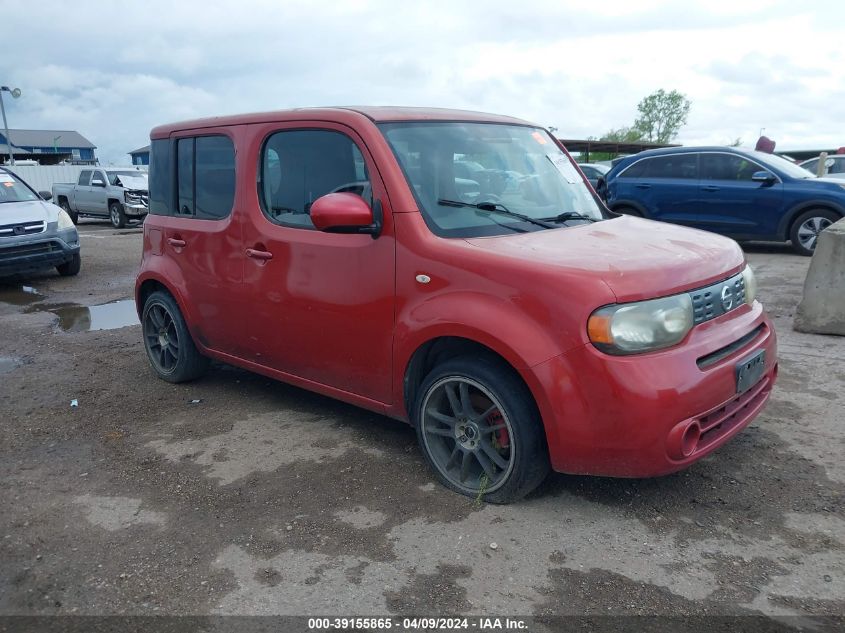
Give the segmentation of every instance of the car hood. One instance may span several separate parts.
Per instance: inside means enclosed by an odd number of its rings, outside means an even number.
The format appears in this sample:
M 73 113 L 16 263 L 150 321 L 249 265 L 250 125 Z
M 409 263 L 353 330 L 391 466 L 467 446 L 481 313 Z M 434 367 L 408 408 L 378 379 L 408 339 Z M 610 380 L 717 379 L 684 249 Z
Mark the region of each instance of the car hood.
M 26 222 L 45 221 L 49 223 L 57 221 L 59 208 L 52 204 L 37 200 L 30 201 L 10 202 L 0 204 L 0 224 L 16 224 Z
M 522 234 L 468 239 L 469 243 L 477 247 L 490 250 L 503 257 L 524 259 L 562 269 L 575 274 L 594 277 L 606 283 L 619 302 L 633 301 L 669 295 L 704 286 L 739 272 L 744 266 L 744 255 L 735 241 L 715 234 L 670 224 L 625 216 L 596 223 Z

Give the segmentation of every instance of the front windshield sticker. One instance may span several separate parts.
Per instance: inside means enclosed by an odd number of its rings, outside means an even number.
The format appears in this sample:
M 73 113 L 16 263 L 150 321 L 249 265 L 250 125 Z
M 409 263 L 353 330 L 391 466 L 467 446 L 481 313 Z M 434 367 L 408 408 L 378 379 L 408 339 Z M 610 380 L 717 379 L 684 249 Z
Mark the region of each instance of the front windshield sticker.
M 15 183 L 12 181 L 3 181 L 3 185 L 6 187 L 10 187 L 8 188 L 14 187 Z
M 547 142 L 543 135 L 539 132 L 538 131 L 534 131 L 531 135 L 539 144 L 543 145 L 547 144 Z
M 554 155 L 546 155 L 549 160 L 567 181 L 569 184 L 575 184 L 581 181 L 580 177 L 572 164 L 564 154 L 556 154 Z
M 0 182 L 7 183 L 14 183 L 14 180 L 11 175 L 4 173 L 0 173 Z

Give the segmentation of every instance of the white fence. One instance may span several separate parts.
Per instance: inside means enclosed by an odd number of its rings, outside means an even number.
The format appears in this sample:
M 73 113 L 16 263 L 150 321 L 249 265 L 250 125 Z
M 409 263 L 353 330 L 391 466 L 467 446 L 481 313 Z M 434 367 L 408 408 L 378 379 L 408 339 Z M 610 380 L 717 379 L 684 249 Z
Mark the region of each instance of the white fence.
M 8 169 L 16 174 L 38 192 L 43 191 L 51 191 L 53 184 L 58 183 L 77 183 L 81 170 L 103 168 L 99 166 L 81 165 L 3 165 Z M 136 166 L 130 166 L 125 169 L 136 169 Z
M 79 173 L 84 169 L 91 169 L 91 167 L 79 165 L 14 165 L 16 166 L 6 165 L 6 168 L 13 172 L 26 182 L 37 191 L 51 191 L 53 183 L 74 183 L 78 181 Z

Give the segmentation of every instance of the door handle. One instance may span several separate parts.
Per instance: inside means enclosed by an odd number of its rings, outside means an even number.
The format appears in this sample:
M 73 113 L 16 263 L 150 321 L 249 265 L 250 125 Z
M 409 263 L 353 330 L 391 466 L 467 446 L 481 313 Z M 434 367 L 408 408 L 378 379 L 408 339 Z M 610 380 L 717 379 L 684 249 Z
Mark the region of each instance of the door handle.
M 648 184 L 636 184 L 635 187 L 641 189 L 650 189 L 652 185 Z
M 703 191 L 708 191 L 710 192 L 715 191 L 719 191 L 720 187 L 713 185 L 706 185 L 701 187 Z
M 271 252 L 249 248 L 245 250 L 247 257 L 263 261 L 267 261 L 272 259 L 273 255 Z
M 187 246 L 185 240 L 180 239 L 176 238 L 168 238 L 168 242 L 171 246 L 179 248 Z

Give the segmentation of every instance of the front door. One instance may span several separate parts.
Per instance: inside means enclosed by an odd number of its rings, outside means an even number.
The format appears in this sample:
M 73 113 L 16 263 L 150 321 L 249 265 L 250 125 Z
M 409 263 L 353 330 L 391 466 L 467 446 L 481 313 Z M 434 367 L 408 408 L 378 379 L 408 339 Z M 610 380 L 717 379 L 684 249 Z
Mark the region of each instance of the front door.
M 395 245 L 390 205 L 383 184 L 361 139 L 345 126 L 319 122 L 251 125 L 249 155 L 242 163 L 254 170 L 251 180 L 255 184 L 247 195 L 243 231 L 244 284 L 250 293 L 246 327 L 248 359 L 270 368 L 379 402 L 390 403 L 395 283 Z M 359 194 L 371 204 L 382 204 L 385 225 L 380 236 L 323 233 L 314 228 L 309 215 L 311 204 L 325 194 L 342 191 Z
M 740 155 L 718 152 L 705 152 L 700 155 L 701 191 L 701 221 L 697 226 L 704 229 L 741 238 L 758 237 L 762 239 L 776 237 L 779 222 L 782 217 L 783 187 L 781 181 L 759 182 L 751 180 L 754 172 L 769 171 L 764 167 Z

